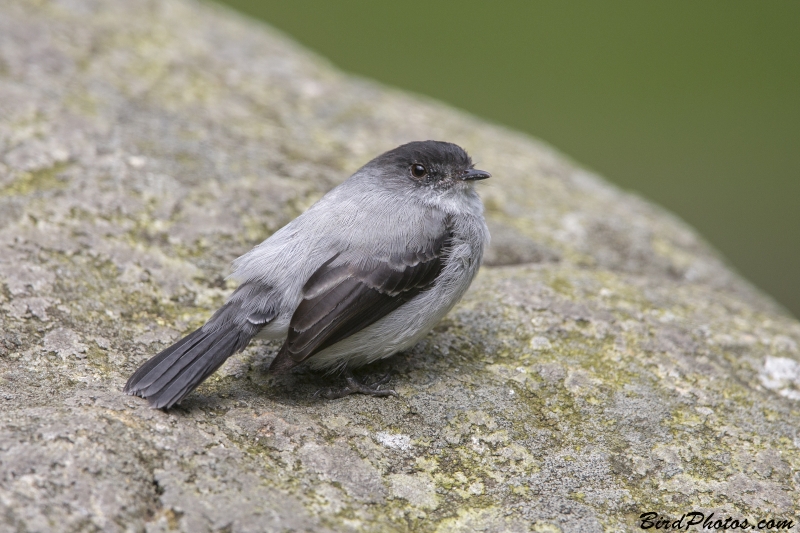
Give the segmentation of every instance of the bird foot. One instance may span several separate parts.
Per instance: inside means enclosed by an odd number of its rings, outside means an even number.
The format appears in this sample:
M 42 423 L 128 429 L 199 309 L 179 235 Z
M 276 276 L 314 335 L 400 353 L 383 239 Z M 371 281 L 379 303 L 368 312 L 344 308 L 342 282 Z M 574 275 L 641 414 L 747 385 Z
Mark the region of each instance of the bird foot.
M 396 391 L 389 389 L 381 389 L 380 386 L 389 382 L 391 378 L 391 374 L 386 374 L 375 381 L 369 384 L 364 383 L 358 380 L 349 370 L 345 375 L 347 386 L 340 388 L 327 388 L 318 390 L 313 397 L 321 396 L 329 400 L 341 398 L 353 394 L 362 394 L 381 397 L 384 396 L 397 396 Z

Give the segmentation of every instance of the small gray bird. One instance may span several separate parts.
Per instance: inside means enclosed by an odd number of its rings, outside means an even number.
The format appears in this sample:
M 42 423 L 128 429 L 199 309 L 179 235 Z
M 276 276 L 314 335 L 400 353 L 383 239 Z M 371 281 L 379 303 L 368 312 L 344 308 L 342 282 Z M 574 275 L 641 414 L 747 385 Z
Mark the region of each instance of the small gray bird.
M 167 409 L 178 403 L 235 353 L 244 349 L 254 337 L 285 340 L 268 371 L 280 374 L 304 362 L 315 369 L 344 371 L 349 386 L 326 395 L 333 398 L 356 392 L 381 396 L 395 393 L 358 382 L 349 370 L 389 356 L 416 343 L 460 300 L 477 273 L 489 235 L 474 182 L 491 177 L 488 172 L 475 169 L 468 154 L 456 144 L 434 141 L 408 143 L 376 157 L 293 221 L 233 262 L 233 277 L 241 284 L 207 323 L 144 363 L 129 379 L 123 391 L 149 399 L 151 407 Z

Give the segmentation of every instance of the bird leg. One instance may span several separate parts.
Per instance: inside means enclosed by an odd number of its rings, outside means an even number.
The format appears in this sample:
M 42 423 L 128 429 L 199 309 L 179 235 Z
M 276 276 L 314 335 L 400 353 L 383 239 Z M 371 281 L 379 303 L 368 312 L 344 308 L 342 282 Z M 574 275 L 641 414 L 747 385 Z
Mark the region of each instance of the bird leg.
M 381 389 L 380 386 L 389 382 L 392 376 L 388 373 L 369 385 L 358 380 L 354 375 L 351 370 L 345 369 L 344 374 L 347 385 L 344 387 L 336 389 L 332 388 L 320 389 L 314 395 L 314 397 L 321 396 L 329 400 L 341 398 L 353 394 L 363 394 L 373 396 L 397 396 L 396 391 L 389 389 Z

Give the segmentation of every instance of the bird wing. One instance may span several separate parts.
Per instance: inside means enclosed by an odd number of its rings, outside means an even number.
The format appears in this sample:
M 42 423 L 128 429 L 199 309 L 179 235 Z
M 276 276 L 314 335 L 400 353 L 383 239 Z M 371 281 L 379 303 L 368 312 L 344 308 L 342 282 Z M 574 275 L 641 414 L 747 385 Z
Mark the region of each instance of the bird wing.
M 291 318 L 287 339 L 270 367 L 270 371 L 279 372 L 287 370 L 314 355 L 374 323 L 430 287 L 443 269 L 452 238 L 450 231 L 446 229 L 440 236 L 429 241 L 424 249 L 395 254 L 382 259 L 373 259 L 365 263 L 340 262 L 338 253 L 315 271 L 303 288 L 304 297 Z

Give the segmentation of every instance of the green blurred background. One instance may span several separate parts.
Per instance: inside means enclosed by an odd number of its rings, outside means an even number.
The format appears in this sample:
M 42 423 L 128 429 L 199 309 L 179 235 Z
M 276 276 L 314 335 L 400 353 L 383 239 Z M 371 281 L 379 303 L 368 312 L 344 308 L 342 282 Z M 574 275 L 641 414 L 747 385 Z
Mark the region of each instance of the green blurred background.
M 423 1 L 387 2 L 304 0 L 223 0 L 228 5 L 271 24 L 347 71 L 431 96 L 488 119 L 535 135 L 626 189 L 633 190 L 675 212 L 699 230 L 742 273 L 800 317 L 800 29 L 800 2 L 779 0 L 769 2 L 729 0 L 693 1 L 571 1 L 441 2 Z

